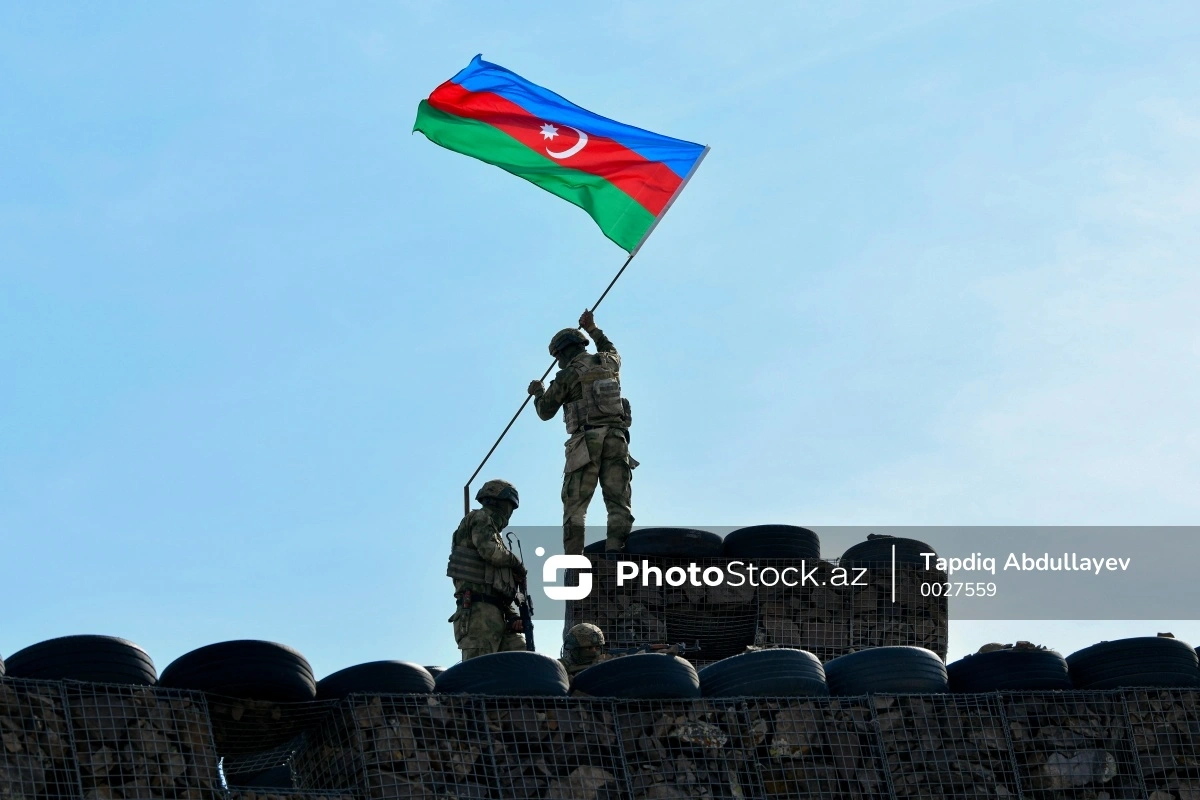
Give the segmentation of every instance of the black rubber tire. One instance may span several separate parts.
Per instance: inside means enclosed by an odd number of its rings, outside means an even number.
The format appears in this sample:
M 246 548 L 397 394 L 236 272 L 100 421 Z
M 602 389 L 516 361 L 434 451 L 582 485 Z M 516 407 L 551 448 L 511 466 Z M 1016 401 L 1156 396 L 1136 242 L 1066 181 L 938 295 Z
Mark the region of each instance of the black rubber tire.
M 811 530 L 798 526 L 767 524 L 747 527 L 736 530 L 725 536 L 723 543 L 723 554 L 729 558 L 790 559 L 820 559 L 820 545 L 819 536 Z
M 1023 691 L 1068 690 L 1073 688 L 1066 661 L 1058 652 L 1051 650 L 1024 650 L 1006 649 L 969 655 L 947 666 L 950 691 L 956 693 L 983 693 L 995 691 Z
M 631 532 L 626 542 L 625 553 L 632 555 L 671 557 L 686 557 L 705 558 L 720 557 L 723 553 L 723 544 L 720 535 L 707 531 L 685 528 L 658 527 L 641 529 Z
M 826 680 L 831 694 L 837 696 L 853 696 L 877 693 L 946 693 L 948 689 L 948 677 L 945 665 L 935 653 L 923 648 L 911 646 L 887 646 L 867 649 L 835 658 L 824 665 Z
M 702 697 L 778 697 L 829 696 L 829 691 L 822 664 L 816 656 L 804 650 L 785 648 L 779 648 L 747 652 L 727 658 L 704 667 L 698 672 Z
M 425 668 L 436 681 L 437 676 L 444 672 L 446 669 L 446 667 L 440 666 L 425 666 Z
M 10 655 L 6 663 L 7 676 L 15 678 L 54 680 L 70 680 L 131 685 L 152 686 L 157 683 L 157 673 L 151 658 L 141 647 L 127 640 L 115 637 L 94 635 L 79 635 L 51 639 L 30 646 Z
M 695 669 L 689 662 L 676 656 L 653 653 L 643 653 L 607 660 L 586 669 L 575 676 L 573 686 L 575 690 L 590 696 L 632 699 L 668 699 L 701 697 L 699 679 Z
M 839 562 L 843 566 L 852 564 L 867 565 L 891 565 L 892 545 L 896 547 L 896 563 L 924 565 L 925 561 L 921 553 L 936 553 L 931 546 L 918 540 L 872 534 L 867 540 L 853 546 L 843 553 Z
M 225 774 L 226 785 L 231 788 L 271 788 L 292 789 L 296 788 L 291 766 L 285 764 L 250 773 L 240 774 Z
M 433 676 L 422 666 L 410 662 L 396 661 L 376 661 L 349 667 L 325 677 L 316 684 L 317 700 L 340 699 L 352 693 L 381 694 L 428 694 L 433 692 L 435 684 Z
M 1071 654 L 1066 659 L 1075 688 L 1096 690 L 1123 687 L 1200 687 L 1200 669 L 1196 651 L 1184 641 L 1163 637 L 1136 637 L 1120 640 L 1102 642 Z
M 569 680 L 565 669 L 559 661 L 543 654 L 529 651 L 505 651 L 476 657 L 450 667 L 435 679 L 435 691 L 442 693 L 467 693 L 506 696 L 568 696 Z
M 276 702 L 301 702 L 314 700 L 316 696 L 316 682 L 308 661 L 298 652 L 282 644 L 255 640 L 237 640 L 213 644 L 199 648 L 179 657 L 164 670 L 159 682 L 163 687 L 196 690 L 227 697 Z

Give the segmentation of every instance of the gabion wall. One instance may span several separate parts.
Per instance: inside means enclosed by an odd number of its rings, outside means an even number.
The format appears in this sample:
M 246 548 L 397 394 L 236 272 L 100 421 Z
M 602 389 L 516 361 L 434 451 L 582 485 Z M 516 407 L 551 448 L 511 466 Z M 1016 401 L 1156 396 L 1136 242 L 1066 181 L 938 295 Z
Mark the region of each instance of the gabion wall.
M 715 800 L 1017 798 L 1032 800 L 1200 800 L 1200 690 L 1134 689 L 1116 691 L 917 695 L 823 698 L 750 698 L 634 701 L 587 698 L 506 698 L 471 696 L 353 696 L 337 703 L 296 704 L 280 717 L 289 736 L 301 717 L 309 725 L 294 744 L 282 749 L 299 789 L 224 789 L 219 778 L 206 698 L 199 694 L 173 690 L 0 679 L 0 799 L 5 800 L 193 800 L 297 800 L 320 797 L 347 800 Z
M 922 565 L 898 564 L 895 577 L 895 603 L 892 599 L 892 577 L 890 567 L 872 567 L 863 576 L 846 566 L 846 575 L 864 585 L 836 585 L 838 561 L 807 561 L 809 580 L 805 586 L 731 586 L 642 586 L 634 580 L 618 587 L 615 562 L 591 554 L 593 592 L 583 600 L 566 602 L 565 628 L 586 621 L 599 625 L 614 649 L 652 643 L 700 645 L 700 652 L 685 654 L 697 667 L 743 652 L 747 645 L 789 647 L 807 650 L 825 661 L 866 647 L 900 645 L 921 646 L 946 658 L 948 645 L 948 600 L 921 587 L 946 581 L 944 572 L 923 570 Z M 757 569 L 794 570 L 788 575 L 795 579 L 799 561 L 754 559 Z M 663 570 L 690 564 L 692 560 L 636 556 Z M 699 568 L 728 566 L 730 558 L 694 559 Z M 574 583 L 578 577 L 568 573 L 566 583 Z

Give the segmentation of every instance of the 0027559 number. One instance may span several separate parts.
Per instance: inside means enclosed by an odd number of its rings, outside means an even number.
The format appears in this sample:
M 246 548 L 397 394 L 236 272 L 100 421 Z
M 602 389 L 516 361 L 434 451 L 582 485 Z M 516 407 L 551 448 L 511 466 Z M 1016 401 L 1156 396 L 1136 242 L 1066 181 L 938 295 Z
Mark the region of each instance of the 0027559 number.
M 921 583 L 921 595 L 925 597 L 977 596 L 984 597 L 991 597 L 996 595 L 997 587 L 995 583 L 936 582 L 938 583 Z

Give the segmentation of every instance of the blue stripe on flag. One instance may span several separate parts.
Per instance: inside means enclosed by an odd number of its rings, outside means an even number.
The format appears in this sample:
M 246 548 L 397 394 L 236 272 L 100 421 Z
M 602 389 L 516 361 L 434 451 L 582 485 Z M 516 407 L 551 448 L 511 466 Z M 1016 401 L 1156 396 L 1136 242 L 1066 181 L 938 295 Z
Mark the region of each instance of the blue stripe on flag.
M 687 176 L 704 151 L 704 146 L 661 135 L 603 117 L 581 108 L 545 88 L 533 84 L 501 66 L 483 60 L 478 54 L 468 66 L 450 80 L 471 92 L 492 92 L 520 106 L 531 114 L 549 122 L 581 129 L 590 135 L 603 136 L 612 139 L 650 161 L 662 162 L 682 179 Z

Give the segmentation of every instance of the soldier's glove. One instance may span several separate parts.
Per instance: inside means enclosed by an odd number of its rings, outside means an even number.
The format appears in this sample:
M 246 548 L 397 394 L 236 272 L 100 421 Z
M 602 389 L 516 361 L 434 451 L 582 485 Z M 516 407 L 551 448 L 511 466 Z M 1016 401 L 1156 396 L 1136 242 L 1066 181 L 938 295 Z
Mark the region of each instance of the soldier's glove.
M 579 320 L 579 327 L 590 333 L 596 326 L 595 325 L 593 314 L 591 310 L 585 310 Z
M 541 396 L 545 390 L 541 381 L 535 380 L 530 382 L 527 389 L 528 394 L 535 396 Z

